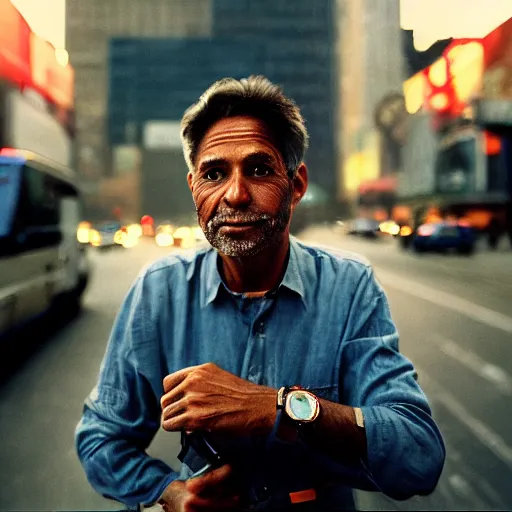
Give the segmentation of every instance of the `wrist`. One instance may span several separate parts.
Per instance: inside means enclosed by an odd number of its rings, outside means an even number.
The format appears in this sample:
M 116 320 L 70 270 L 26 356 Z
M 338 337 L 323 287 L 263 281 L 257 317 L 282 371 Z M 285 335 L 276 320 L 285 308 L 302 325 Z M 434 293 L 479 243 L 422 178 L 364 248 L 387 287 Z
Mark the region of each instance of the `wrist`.
M 263 388 L 257 401 L 257 405 L 254 409 L 252 427 L 251 429 L 255 434 L 266 435 L 270 434 L 274 426 L 276 419 L 276 410 L 277 390 L 270 388 Z
M 173 480 L 166 488 L 157 502 L 163 508 L 164 512 L 174 512 L 179 510 L 178 504 L 179 504 L 181 496 L 185 493 L 185 482 L 181 480 Z

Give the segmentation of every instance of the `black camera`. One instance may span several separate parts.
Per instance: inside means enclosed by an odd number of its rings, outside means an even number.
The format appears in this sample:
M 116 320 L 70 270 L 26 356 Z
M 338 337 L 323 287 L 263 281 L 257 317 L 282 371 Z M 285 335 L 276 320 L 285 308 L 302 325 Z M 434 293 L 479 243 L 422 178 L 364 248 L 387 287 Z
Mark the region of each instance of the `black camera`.
M 200 431 L 186 433 L 182 431 L 181 438 L 182 449 L 179 455 L 179 459 L 187 465 L 193 472 L 192 478 L 204 475 L 204 474 L 225 464 L 223 458 L 219 452 L 215 447 L 208 433 Z

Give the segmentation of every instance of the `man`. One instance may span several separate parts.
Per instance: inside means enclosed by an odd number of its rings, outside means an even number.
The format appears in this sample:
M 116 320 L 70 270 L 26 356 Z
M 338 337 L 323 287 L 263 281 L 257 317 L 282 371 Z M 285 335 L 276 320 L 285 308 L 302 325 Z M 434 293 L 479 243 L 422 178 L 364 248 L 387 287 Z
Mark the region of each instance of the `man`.
M 398 335 L 390 316 L 387 300 L 369 265 L 353 257 L 306 246 L 289 235 L 290 216 L 307 190 L 308 175 L 303 160 L 309 139 L 299 109 L 280 89 L 261 76 L 243 80 L 225 79 L 214 84 L 185 114 L 181 125 L 184 151 L 189 170 L 188 181 L 196 207 L 199 223 L 212 247 L 191 254 L 173 253 L 142 271 L 126 298 L 114 326 L 96 387 L 89 397 L 76 432 L 77 449 L 88 478 L 97 491 L 131 506 L 160 504 L 166 511 L 227 510 L 341 510 L 354 508 L 352 488 L 378 490 L 397 500 L 433 492 L 444 464 L 444 444 L 410 362 L 398 352 Z M 199 434 L 199 439 L 208 439 L 224 462 L 203 475 L 193 477 L 195 451 L 187 452 L 180 474 L 144 453 L 160 426 L 167 431 Z

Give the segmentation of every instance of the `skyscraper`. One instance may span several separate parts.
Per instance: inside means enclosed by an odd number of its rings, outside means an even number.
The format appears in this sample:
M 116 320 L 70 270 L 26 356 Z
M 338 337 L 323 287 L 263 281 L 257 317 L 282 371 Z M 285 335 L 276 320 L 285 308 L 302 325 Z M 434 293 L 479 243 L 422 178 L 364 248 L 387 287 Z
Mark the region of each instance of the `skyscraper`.
M 336 114 L 338 107 L 338 72 L 335 42 L 338 30 L 338 19 L 335 0 L 212 0 L 213 11 L 212 22 L 213 37 L 230 38 L 235 44 L 250 43 L 259 51 L 263 46 L 265 56 L 260 68 L 256 67 L 253 74 L 266 73 L 269 79 L 282 86 L 285 93 L 293 98 L 299 106 L 306 121 L 311 140 L 306 159 L 310 173 L 310 181 L 318 185 L 330 195 L 336 190 L 336 169 L 339 162 L 336 141 Z
M 339 169 L 342 175 L 338 181 L 338 197 L 350 197 L 354 195 L 360 182 L 369 179 L 377 178 L 380 174 L 382 153 L 380 136 L 376 129 L 374 117 L 376 108 L 380 100 L 390 93 L 401 93 L 405 75 L 400 24 L 400 0 L 338 0 L 342 14 L 339 56 L 341 63 L 341 77 L 339 94 L 342 99 L 342 107 L 339 111 L 339 124 L 342 128 L 338 134 L 343 156 L 343 164 Z
M 66 47 L 70 55 L 70 60 L 75 70 L 76 90 L 77 144 L 77 168 L 83 177 L 90 180 L 95 180 L 110 173 L 110 160 L 106 133 L 107 119 L 108 73 L 108 44 L 111 38 L 121 36 L 146 37 L 200 37 L 209 36 L 211 32 L 211 13 L 210 0 L 73 0 L 66 3 Z

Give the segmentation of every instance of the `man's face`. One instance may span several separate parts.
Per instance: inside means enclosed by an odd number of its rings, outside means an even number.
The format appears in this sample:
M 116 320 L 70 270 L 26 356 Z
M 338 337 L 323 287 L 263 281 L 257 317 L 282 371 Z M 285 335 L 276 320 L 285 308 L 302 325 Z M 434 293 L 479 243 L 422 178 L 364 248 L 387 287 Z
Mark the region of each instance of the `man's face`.
M 263 122 L 251 117 L 240 116 L 223 119 L 214 124 L 204 136 L 199 147 L 195 164 L 195 172 L 187 176 L 197 211 L 199 223 L 211 245 L 227 256 L 237 257 L 252 256 L 288 235 L 291 212 L 306 190 L 307 178 L 304 184 L 304 191 L 295 190 L 294 182 L 288 178 L 284 162 L 271 137 L 269 131 Z

